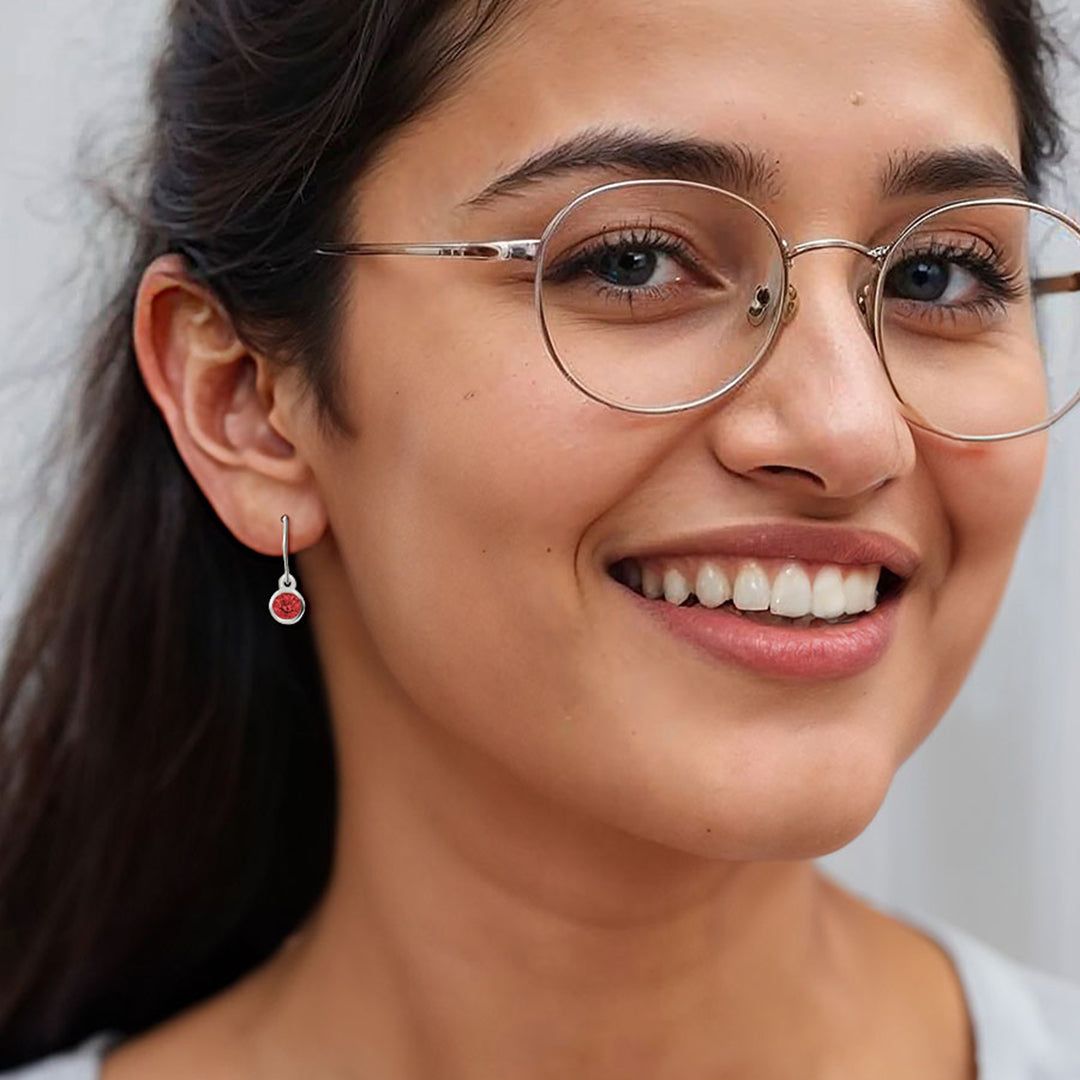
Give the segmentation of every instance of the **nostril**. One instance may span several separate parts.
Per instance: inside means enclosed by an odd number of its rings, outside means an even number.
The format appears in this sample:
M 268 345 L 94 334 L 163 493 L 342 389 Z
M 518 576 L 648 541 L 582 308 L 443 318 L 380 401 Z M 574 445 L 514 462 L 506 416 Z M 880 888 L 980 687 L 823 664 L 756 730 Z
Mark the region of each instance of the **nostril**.
M 777 465 L 766 465 L 758 467 L 760 471 L 768 473 L 772 475 L 798 477 L 809 479 L 818 486 L 824 489 L 826 485 L 823 479 L 814 472 L 796 467 Z

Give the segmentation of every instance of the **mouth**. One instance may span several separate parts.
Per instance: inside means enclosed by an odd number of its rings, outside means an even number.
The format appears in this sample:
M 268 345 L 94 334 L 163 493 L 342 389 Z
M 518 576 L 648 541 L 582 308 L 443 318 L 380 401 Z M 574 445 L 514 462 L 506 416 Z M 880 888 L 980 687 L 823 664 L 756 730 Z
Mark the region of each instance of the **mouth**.
M 902 600 L 919 560 L 911 550 L 879 534 L 795 526 L 730 531 L 660 551 L 620 556 L 607 565 L 608 576 L 639 609 L 672 634 L 719 661 L 734 663 L 768 676 L 801 679 L 832 679 L 864 672 L 882 658 L 894 636 Z

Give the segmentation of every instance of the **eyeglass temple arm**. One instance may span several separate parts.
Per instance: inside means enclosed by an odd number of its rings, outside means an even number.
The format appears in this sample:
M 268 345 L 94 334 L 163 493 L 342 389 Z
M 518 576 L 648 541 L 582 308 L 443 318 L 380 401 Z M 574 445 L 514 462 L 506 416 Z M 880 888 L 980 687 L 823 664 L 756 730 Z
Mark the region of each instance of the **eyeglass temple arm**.
M 463 258 L 467 259 L 505 261 L 512 260 L 535 261 L 542 241 L 536 239 L 506 241 L 491 241 L 466 243 L 382 244 L 373 243 L 343 244 L 324 244 L 316 249 L 316 254 L 331 256 L 377 255 L 398 255 Z M 1075 292 L 1080 292 L 1080 272 L 1071 274 L 1033 279 L 1032 285 L 1035 295 Z
M 1080 292 L 1080 272 L 1077 273 L 1033 279 L 1032 286 L 1035 295 L 1044 295 L 1060 293 Z
M 316 249 L 316 254 L 338 256 L 365 255 L 408 255 L 506 261 L 511 260 L 535 260 L 540 247 L 540 240 L 493 241 L 466 243 L 382 244 L 374 243 L 352 244 L 325 244 Z

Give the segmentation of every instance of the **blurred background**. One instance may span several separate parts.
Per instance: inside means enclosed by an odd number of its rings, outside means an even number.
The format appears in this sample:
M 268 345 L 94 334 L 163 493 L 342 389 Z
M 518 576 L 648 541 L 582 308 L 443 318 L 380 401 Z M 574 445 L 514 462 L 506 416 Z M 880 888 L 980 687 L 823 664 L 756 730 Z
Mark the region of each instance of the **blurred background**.
M 826 870 L 873 902 L 946 918 L 1022 961 L 1080 980 L 1080 407 L 1052 430 L 1048 475 L 1004 604 L 974 672 L 949 715 L 900 771 L 881 811 L 857 841 L 819 861 Z M 146 73 L 164 7 L 163 0 L 4 0 L 0 15 L 0 460 L 0 542 L 5 570 L 0 597 L 0 625 L 7 629 L 47 531 L 50 508 L 64 497 L 63 469 L 44 487 L 35 474 L 46 432 L 59 414 L 78 339 L 113 278 L 117 246 L 80 177 L 123 166 L 139 127 Z M 1080 210 L 1080 141 L 1079 135 L 1047 202 L 1075 214 Z M 1067 117 L 1080 129 L 1080 77 L 1074 66 L 1064 65 L 1061 88 Z M 1055 20 L 1074 52 L 1080 53 L 1080 1 L 1069 0 Z

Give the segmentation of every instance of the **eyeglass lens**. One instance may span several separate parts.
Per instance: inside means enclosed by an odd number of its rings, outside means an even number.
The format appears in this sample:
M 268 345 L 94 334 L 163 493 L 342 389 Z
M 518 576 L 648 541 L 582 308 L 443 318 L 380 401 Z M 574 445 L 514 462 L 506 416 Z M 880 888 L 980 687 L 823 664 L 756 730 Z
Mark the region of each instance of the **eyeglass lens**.
M 1061 412 L 1080 389 L 1080 235 L 1048 213 L 1006 204 L 968 206 L 935 214 L 899 239 L 881 271 L 881 352 L 898 395 L 933 428 L 962 435 L 987 436 L 1028 430 Z
M 768 347 L 783 317 L 784 252 L 767 220 L 747 203 L 714 189 L 664 181 L 603 188 L 574 203 L 547 232 L 538 266 L 541 315 L 549 344 L 561 368 L 588 393 L 617 406 L 649 409 L 688 405 L 715 394 L 747 374 Z M 938 213 L 902 235 L 881 270 L 878 317 L 885 368 L 897 395 L 923 424 L 959 435 L 999 435 L 1034 427 L 1063 409 L 1080 390 L 1080 235 L 1048 214 L 1002 203 Z

